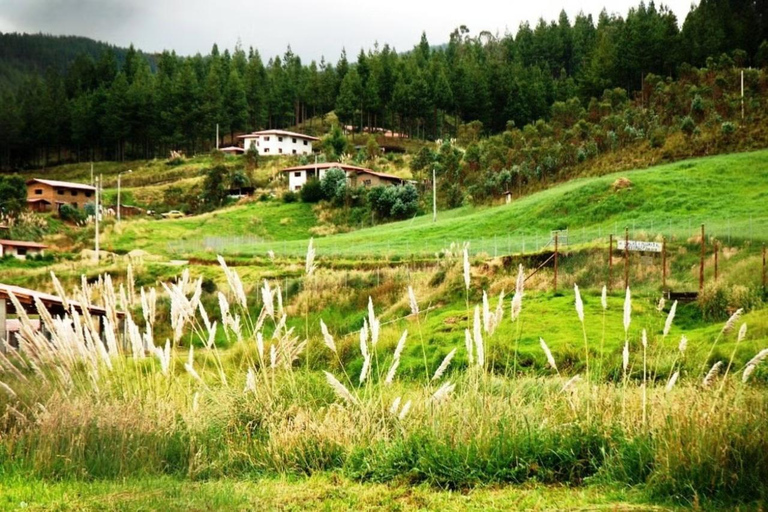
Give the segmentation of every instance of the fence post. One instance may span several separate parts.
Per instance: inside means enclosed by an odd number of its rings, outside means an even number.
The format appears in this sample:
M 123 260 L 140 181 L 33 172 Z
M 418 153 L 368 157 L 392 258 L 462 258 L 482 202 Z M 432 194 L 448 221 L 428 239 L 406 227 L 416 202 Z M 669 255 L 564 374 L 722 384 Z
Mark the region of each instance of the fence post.
M 662 242 L 662 291 L 666 291 L 666 266 L 667 268 L 666 259 L 666 238 L 663 237 Z
M 557 283 L 558 261 L 558 234 L 556 231 L 554 239 L 554 292 L 557 293 Z
M 714 279 L 716 283 L 718 279 L 718 243 L 716 240 L 714 243 Z
M 701 226 L 701 246 L 700 261 L 699 284 L 699 292 L 703 291 L 704 281 L 704 276 L 705 254 L 705 228 L 703 223 Z
M 625 238 L 624 261 L 624 291 L 629 287 L 629 249 L 628 251 L 629 243 L 628 245 L 629 239 L 629 228 L 625 226 Z
M 612 271 L 613 267 L 612 256 L 613 238 L 613 234 L 609 234 L 609 244 L 608 259 L 609 267 L 608 286 L 608 290 L 612 290 Z
M 766 291 L 766 247 L 765 242 L 762 247 L 762 284 L 763 292 L 765 295 Z

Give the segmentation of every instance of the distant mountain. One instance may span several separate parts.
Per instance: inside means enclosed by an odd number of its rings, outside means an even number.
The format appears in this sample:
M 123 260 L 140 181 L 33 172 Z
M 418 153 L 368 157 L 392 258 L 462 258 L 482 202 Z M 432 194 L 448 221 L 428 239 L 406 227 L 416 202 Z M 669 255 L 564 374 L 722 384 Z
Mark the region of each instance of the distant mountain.
M 43 75 L 48 69 L 61 73 L 67 70 L 79 55 L 86 55 L 97 61 L 106 50 L 113 50 L 119 64 L 123 62 L 127 49 L 81 36 L 57 36 L 44 34 L 8 33 L 0 33 L 0 92 L 9 88 L 15 89 L 28 77 L 35 74 Z

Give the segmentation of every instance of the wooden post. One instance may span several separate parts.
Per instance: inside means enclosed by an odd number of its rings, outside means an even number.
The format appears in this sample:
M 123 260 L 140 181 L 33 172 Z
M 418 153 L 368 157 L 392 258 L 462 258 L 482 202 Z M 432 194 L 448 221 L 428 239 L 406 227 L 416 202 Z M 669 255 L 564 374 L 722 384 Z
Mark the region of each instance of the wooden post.
M 716 240 L 714 243 L 714 279 L 716 283 L 718 279 L 718 243 Z
M 624 261 L 624 291 L 629 287 L 629 246 L 628 242 L 629 242 L 628 226 L 625 230 L 625 238 Z
M 608 253 L 609 267 L 608 286 L 608 290 L 612 290 L 612 266 L 613 268 L 612 259 L 613 238 L 613 234 L 609 234 L 609 249 Z
M 699 285 L 699 292 L 703 291 L 704 283 L 704 275 L 705 255 L 706 251 L 705 246 L 705 232 L 704 223 L 701 226 L 701 245 L 700 262 Z
M 7 303 L 6 299 L 0 299 L 0 352 L 5 353 L 6 351 L 6 344 L 8 340 L 6 340 L 7 334 L 7 328 L 6 324 L 7 314 Z
M 555 233 L 554 242 L 554 292 L 557 292 L 557 283 L 558 261 L 558 233 Z
M 767 245 L 763 244 L 762 249 L 762 282 L 763 292 L 765 295 L 766 291 L 766 246 Z
M 666 269 L 667 265 L 666 260 L 666 238 L 663 238 L 662 245 L 662 291 L 666 290 L 666 274 L 667 276 Z

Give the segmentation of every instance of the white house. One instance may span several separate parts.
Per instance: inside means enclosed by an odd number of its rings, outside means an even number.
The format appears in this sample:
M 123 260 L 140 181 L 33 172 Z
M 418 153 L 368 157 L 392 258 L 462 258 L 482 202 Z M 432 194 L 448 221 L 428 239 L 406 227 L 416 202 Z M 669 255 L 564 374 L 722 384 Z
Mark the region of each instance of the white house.
M 13 256 L 18 259 L 24 260 L 29 255 L 43 255 L 44 251 L 48 246 L 34 242 L 7 240 L 0 240 L 0 257 L 8 255 Z
M 289 191 L 299 191 L 308 180 L 313 178 L 322 179 L 327 171 L 332 168 L 339 168 L 345 171 L 348 183 L 353 187 L 362 186 L 368 187 L 388 185 L 401 185 L 405 182 L 403 179 L 393 175 L 377 172 L 366 168 L 334 162 L 311 164 L 287 168 L 280 171 L 288 176 Z
M 246 151 L 252 147 L 256 148 L 260 155 L 268 156 L 285 154 L 286 155 L 306 155 L 312 153 L 312 143 L 320 140 L 319 138 L 289 131 L 279 130 L 264 130 L 237 137 L 243 140 L 243 149 Z

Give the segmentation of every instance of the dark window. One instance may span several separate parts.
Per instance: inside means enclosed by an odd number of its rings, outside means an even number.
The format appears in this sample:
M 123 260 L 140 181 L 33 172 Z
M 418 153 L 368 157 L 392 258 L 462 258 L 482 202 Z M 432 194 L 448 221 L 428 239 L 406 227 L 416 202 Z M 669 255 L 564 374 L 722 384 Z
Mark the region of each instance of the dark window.
M 297 142 L 297 139 L 296 138 L 292 138 L 292 142 L 295 143 Z
M 294 190 L 298 191 L 299 189 L 300 191 L 301 187 L 300 185 L 296 185 L 294 188 Z
M 304 140 L 303 143 L 305 146 L 308 145 L 308 141 L 306 140 Z
M 20 256 L 25 256 L 27 253 L 27 248 L 23 247 L 17 247 L 16 250 L 16 254 Z
M 34 195 L 41 195 L 43 194 L 43 190 L 41 189 L 35 189 L 34 193 L 36 194 Z
M 279 154 L 282 154 L 283 152 L 282 148 L 279 148 L 278 150 Z
M 64 190 L 62 189 L 57 189 L 57 194 L 60 195 L 64 195 Z
M 294 171 L 294 176 L 297 177 L 301 177 L 302 173 L 299 171 L 295 172 Z
M 278 142 L 282 142 L 283 141 L 283 137 L 278 137 Z
M 92 196 L 92 192 L 88 191 L 86 191 L 84 192 L 85 196 L 86 197 L 90 198 Z
M 293 155 L 297 154 L 297 150 L 293 149 L 292 152 L 292 154 L 295 154 Z
M 271 148 L 264 148 L 264 153 L 268 153 L 270 149 Z
M 77 196 L 78 194 L 79 193 L 75 190 L 72 190 L 71 193 L 72 196 Z
M 363 182 L 365 186 L 369 186 L 371 185 L 371 181 L 369 178 L 368 180 L 364 180 L 364 182 Z
M 269 136 L 265 136 L 264 139 L 264 141 L 269 141 L 270 139 L 270 137 Z

